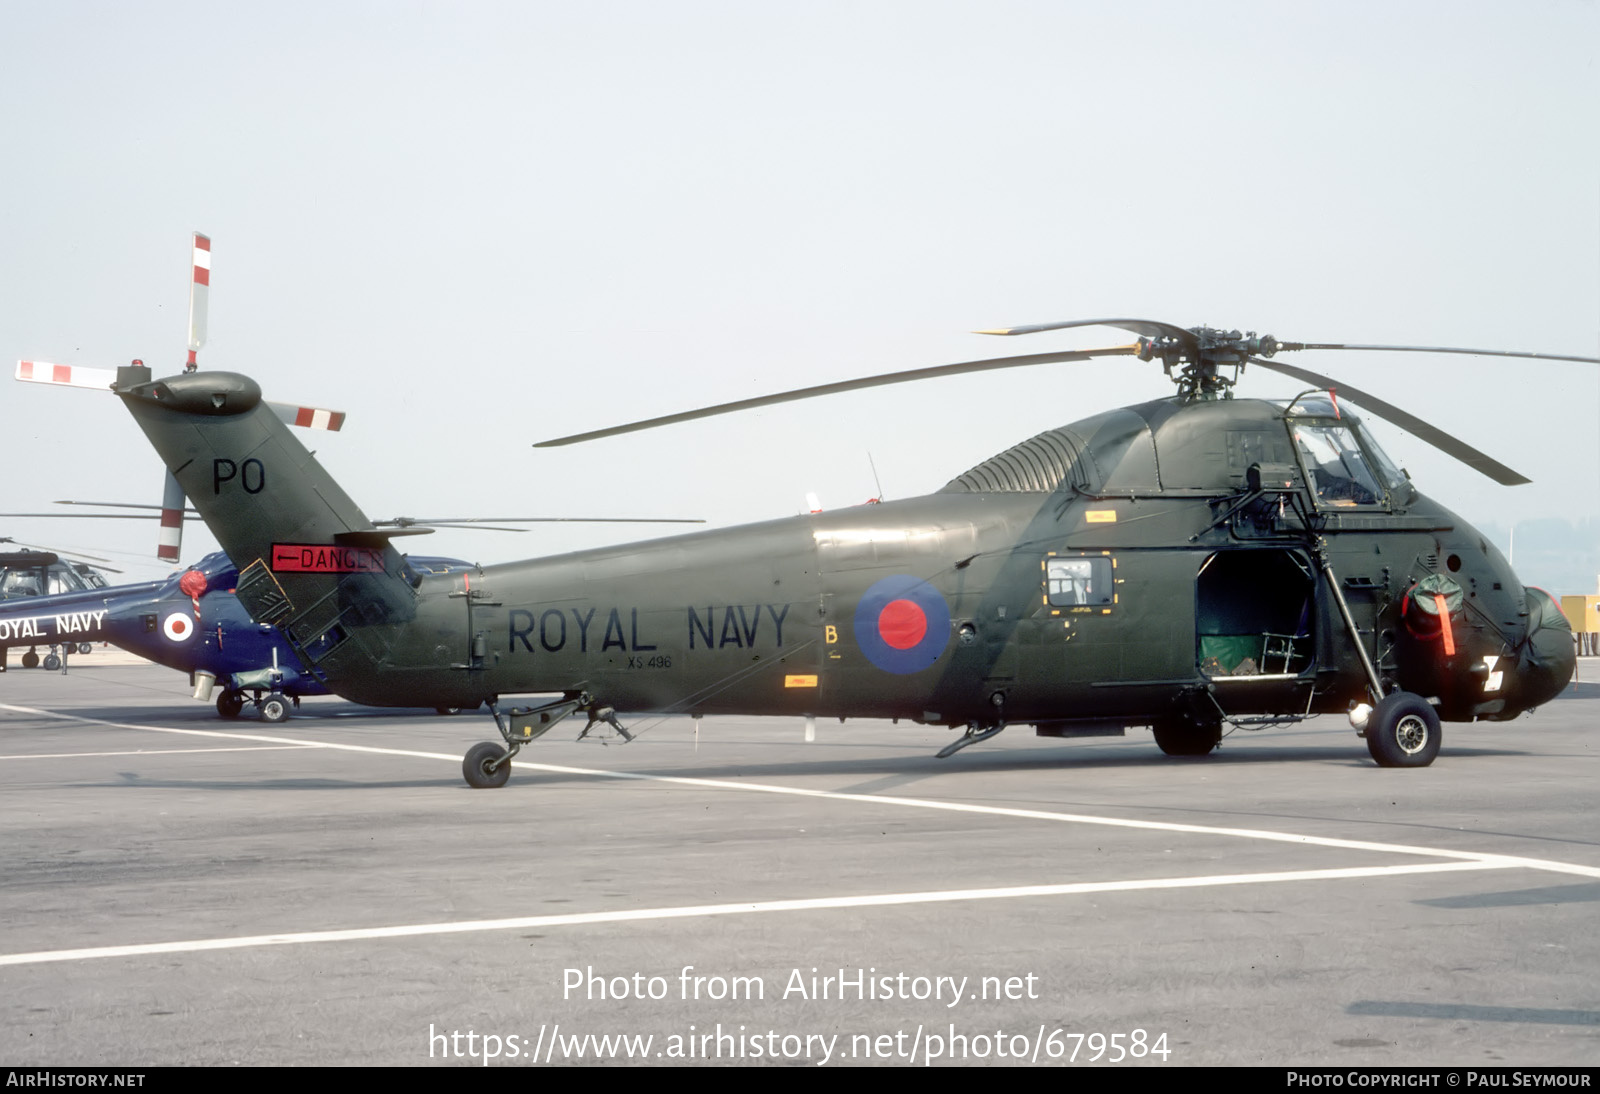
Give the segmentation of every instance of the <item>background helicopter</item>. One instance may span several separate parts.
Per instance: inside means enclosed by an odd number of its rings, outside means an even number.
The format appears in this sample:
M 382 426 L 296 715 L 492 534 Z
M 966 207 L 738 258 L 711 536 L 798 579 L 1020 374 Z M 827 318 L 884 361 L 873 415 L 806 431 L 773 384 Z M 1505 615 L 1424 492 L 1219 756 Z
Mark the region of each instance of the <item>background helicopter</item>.
M 234 719 L 249 702 L 267 722 L 283 721 L 302 696 L 330 694 L 327 688 L 301 664 L 292 647 L 270 626 L 254 623 L 233 594 L 239 572 L 226 555 L 218 551 L 163 580 L 114 586 L 82 562 L 69 567 L 43 552 L 0 554 L 0 588 L 17 592 L 0 603 L 0 672 L 4 664 L 3 651 L 10 646 L 29 646 L 21 661 L 24 668 L 64 669 L 69 651 L 90 652 L 92 642 L 107 642 L 159 664 L 187 673 L 197 699 L 209 699 L 215 684 L 218 715 Z M 477 570 L 475 564 L 452 558 L 409 554 L 406 564 L 421 574 L 453 574 Z M 400 518 L 378 523 L 415 529 L 464 524 L 491 528 L 482 521 L 434 521 Z M 50 588 L 47 595 L 23 594 L 17 589 Z M 47 645 L 51 652 L 42 659 L 31 649 Z M 440 713 L 454 713 L 458 708 L 441 706 Z
M 13 552 L 0 552 L 0 601 L 27 598 L 40 598 L 107 587 L 111 584 L 100 571 L 84 562 L 62 557 L 58 551 L 37 548 Z M 43 662 L 52 669 L 60 666 L 60 656 L 55 643 L 45 639 L 38 641 L 11 641 L 10 630 L 0 629 L 0 672 L 6 671 L 7 650 L 12 646 L 27 646 L 29 651 L 20 658 L 24 668 L 37 667 L 42 661 L 35 647 L 43 643 L 51 647 Z M 88 642 L 76 643 L 78 652 L 87 654 L 93 648 Z M 0 538 L 0 543 L 16 543 L 12 538 Z
M 283 721 L 302 696 L 328 694 L 327 689 L 301 665 L 292 648 L 272 628 L 251 621 L 233 593 L 238 571 L 225 554 L 217 552 L 164 580 L 118 586 L 101 585 L 0 603 L 0 644 L 49 644 L 53 651 L 43 665 L 50 670 L 64 667 L 65 659 L 54 650 L 105 641 L 154 662 L 188 674 L 197 699 L 210 698 L 213 683 L 219 687 L 214 703 L 220 716 L 234 719 L 249 701 L 267 722 Z M 407 564 L 419 571 L 442 574 L 473 570 L 472 564 L 456 559 L 412 555 Z M 24 668 L 36 667 L 40 659 L 24 657 Z
M 1010 335 L 1091 325 L 1117 326 L 1141 336 L 1132 344 L 966 362 L 814 387 L 562 438 L 557 445 L 783 401 L 942 376 L 1118 355 L 1161 361 L 1179 394 L 1046 432 L 982 463 L 929 497 L 483 569 L 459 589 L 407 575 L 386 531 L 376 528 L 262 406 L 253 380 L 225 372 L 150 380 L 148 369 L 120 369 L 116 390 L 232 556 L 247 559 L 238 594 L 254 620 L 275 623 L 330 688 L 358 701 L 390 705 L 488 703 L 507 746 L 475 745 L 463 763 L 471 786 L 502 786 L 516 750 L 574 712 L 621 729 L 617 710 L 895 717 L 966 728 L 944 756 L 1021 721 L 1047 736 L 1117 733 L 1148 724 L 1166 753 L 1200 755 L 1216 747 L 1224 724 L 1247 729 L 1346 710 L 1381 766 L 1425 766 L 1438 754 L 1440 720 L 1510 719 L 1557 694 L 1575 666 L 1569 627 L 1548 595 L 1521 586 L 1499 552 L 1466 523 L 1420 494 L 1337 401 L 1329 377 L 1269 360 L 1287 349 L 1422 351 L 1597 362 L 1597 358 L 1445 348 L 1301 343 L 1133 318 L 1056 323 L 986 332 Z M 1371 395 L 1346 387 L 1343 394 L 1504 484 L 1526 479 L 1476 449 Z M 1318 385 L 1288 405 L 1231 398 L 1234 379 L 1248 362 Z M 256 462 L 256 488 L 219 474 L 247 455 Z M 499 700 L 534 692 L 559 696 L 501 714 Z M 324 553 L 313 568 L 294 561 L 308 546 Z

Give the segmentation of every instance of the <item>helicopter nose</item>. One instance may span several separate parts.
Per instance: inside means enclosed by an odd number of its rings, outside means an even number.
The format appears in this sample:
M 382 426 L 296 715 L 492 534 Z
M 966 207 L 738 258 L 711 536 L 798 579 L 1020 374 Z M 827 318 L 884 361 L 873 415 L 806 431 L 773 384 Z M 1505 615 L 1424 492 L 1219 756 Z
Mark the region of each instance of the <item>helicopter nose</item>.
M 1576 669 L 1576 653 L 1570 624 L 1552 597 L 1539 588 L 1529 586 L 1525 588 L 1529 617 L 1528 635 L 1517 668 L 1517 705 L 1524 710 L 1544 703 L 1556 697 L 1569 683 Z

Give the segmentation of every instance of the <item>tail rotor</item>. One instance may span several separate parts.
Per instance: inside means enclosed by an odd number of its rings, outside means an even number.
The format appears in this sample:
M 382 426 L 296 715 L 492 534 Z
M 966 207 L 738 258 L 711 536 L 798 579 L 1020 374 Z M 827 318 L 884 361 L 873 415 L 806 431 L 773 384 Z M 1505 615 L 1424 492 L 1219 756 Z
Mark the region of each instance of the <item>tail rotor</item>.
M 198 369 L 197 355 L 206 343 L 208 300 L 212 260 L 212 238 L 200 232 L 193 232 L 192 241 L 187 356 L 183 372 L 192 373 Z M 115 388 L 118 370 L 19 360 L 14 378 L 20 381 L 111 391 Z M 183 521 L 187 504 L 183 488 L 169 470 L 164 478 L 156 556 L 163 561 L 177 563 L 181 555 Z M 346 418 L 343 412 L 313 407 L 269 402 L 268 407 L 286 424 L 307 428 L 338 431 Z M 142 367 L 143 361 L 134 360 L 133 365 Z

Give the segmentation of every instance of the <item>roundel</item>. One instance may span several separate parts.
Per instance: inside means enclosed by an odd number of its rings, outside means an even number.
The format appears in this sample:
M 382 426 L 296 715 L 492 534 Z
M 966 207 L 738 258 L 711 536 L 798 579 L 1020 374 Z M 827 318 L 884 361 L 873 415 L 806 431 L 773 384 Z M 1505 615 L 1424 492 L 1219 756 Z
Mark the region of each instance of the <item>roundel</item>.
M 907 575 L 897 575 L 881 579 L 870 587 L 859 602 L 854 617 L 854 630 L 857 643 L 870 662 L 882 670 L 901 675 L 915 673 L 931 666 L 944 651 L 950 637 L 950 613 L 946 603 L 938 591 L 926 581 Z
M 171 640 L 178 642 L 187 641 L 197 629 L 191 617 L 181 612 L 175 612 L 168 615 L 163 622 L 163 633 Z

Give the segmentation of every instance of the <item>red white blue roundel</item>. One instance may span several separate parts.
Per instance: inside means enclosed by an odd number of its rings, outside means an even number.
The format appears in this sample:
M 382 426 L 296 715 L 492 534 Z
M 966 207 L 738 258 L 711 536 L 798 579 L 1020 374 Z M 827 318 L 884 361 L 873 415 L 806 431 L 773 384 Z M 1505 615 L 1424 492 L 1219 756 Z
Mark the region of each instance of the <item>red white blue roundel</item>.
M 907 575 L 897 575 L 881 579 L 870 587 L 859 602 L 854 618 L 854 631 L 858 646 L 874 666 L 891 673 L 903 675 L 918 672 L 931 666 L 944 651 L 950 636 L 950 614 L 947 604 L 937 590 L 926 581 Z
M 182 612 L 173 612 L 166 617 L 163 623 L 163 631 L 167 638 L 176 642 L 184 642 L 190 639 L 196 629 L 193 619 Z

